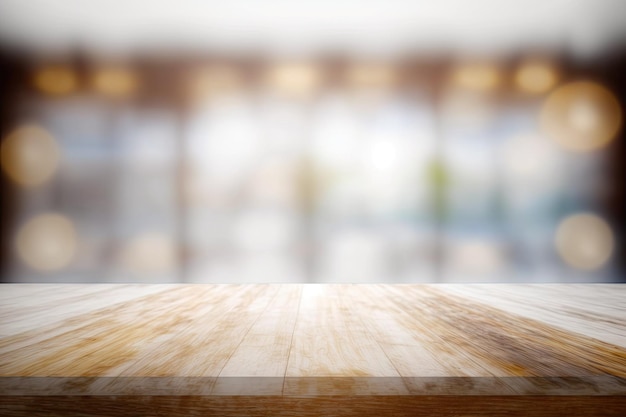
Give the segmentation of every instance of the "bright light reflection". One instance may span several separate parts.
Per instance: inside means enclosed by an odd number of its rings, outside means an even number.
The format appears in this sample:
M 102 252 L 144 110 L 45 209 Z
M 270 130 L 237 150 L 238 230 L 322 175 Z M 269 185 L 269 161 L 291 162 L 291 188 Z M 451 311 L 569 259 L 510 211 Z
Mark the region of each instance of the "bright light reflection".
M 20 257 L 26 264 L 35 269 L 45 271 L 58 270 L 68 265 L 73 258 L 77 247 L 77 237 L 74 227 L 69 219 L 57 214 L 43 214 L 30 220 L 19 230 L 16 240 L 17 251 Z
M 590 270 L 598 269 L 605 264 L 613 253 L 614 245 L 614 238 L 610 227 L 604 220 L 593 214 L 584 213 L 570 216 L 561 222 L 557 230 L 555 238 L 556 249 L 563 260 L 569 265 L 577 269 Z
M 13 181 L 22 186 L 29 187 L 38 186 L 49 180 L 56 170 L 59 162 L 59 150 L 53 137 L 46 131 L 40 127 L 33 125 L 22 125 L 9 133 L 2 143 L 1 152 L 1 163 L 3 169 Z
M 132 94 L 138 89 L 139 81 L 133 72 L 127 69 L 119 67 L 114 67 L 106 68 L 97 69 L 93 75 L 92 83 L 95 90 L 104 95 L 114 97 L 126 97 Z
M 34 86 L 43 93 L 51 95 L 64 95 L 73 92 L 78 86 L 78 79 L 76 74 L 71 68 L 64 66 L 48 66 L 40 69 L 34 74 L 33 81 Z
M 563 147 L 569 150 L 582 152 L 594 150 L 606 146 L 616 135 L 622 124 L 622 114 L 620 106 L 614 95 L 604 87 L 596 83 L 587 81 L 581 81 L 568 84 L 559 88 L 550 94 L 543 106 L 541 114 L 541 124 L 545 133 Z
M 556 70 L 547 62 L 539 60 L 529 60 L 521 65 L 515 75 L 515 83 L 520 90 L 531 94 L 539 94 L 547 92 L 549 90 L 556 84 L 558 77 Z

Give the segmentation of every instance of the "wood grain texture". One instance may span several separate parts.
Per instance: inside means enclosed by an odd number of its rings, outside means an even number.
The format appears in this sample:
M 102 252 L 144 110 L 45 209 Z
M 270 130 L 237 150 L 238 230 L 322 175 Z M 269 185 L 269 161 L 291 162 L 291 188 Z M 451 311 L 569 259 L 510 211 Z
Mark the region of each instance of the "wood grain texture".
M 250 417 L 378 417 L 383 416 L 406 417 L 437 417 L 441 416 L 470 417 L 486 416 L 495 417 L 561 417 L 565 416 L 622 417 L 626 408 L 626 397 L 585 396 L 577 397 L 551 396 L 477 396 L 470 399 L 464 396 L 328 396 L 306 397 L 270 396 L 139 396 L 113 397 L 102 396 L 38 397 L 0 397 L 0 415 L 20 417 L 56 416 L 60 417 L 175 416 L 205 417 L 209 416 Z
M 306 401 L 320 413 L 334 401 L 348 408 L 335 415 L 354 415 L 345 410 L 361 410 L 361 405 L 371 401 L 370 411 L 381 405 L 402 415 L 410 407 L 426 416 L 429 402 L 442 410 L 465 403 L 458 398 L 471 398 L 471 404 L 481 402 L 497 413 L 513 416 L 530 395 L 543 399 L 525 415 L 552 415 L 569 400 L 583 408 L 602 399 L 618 408 L 591 411 L 586 415 L 607 415 L 624 405 L 626 381 L 626 286 L 605 284 L 491 285 L 361 285 L 292 284 L 270 285 L 67 285 L 5 284 L 0 287 L 0 405 L 11 415 L 36 415 L 37 403 L 61 416 L 66 398 L 116 408 L 105 399 L 127 402 L 132 408 L 148 404 L 177 408 L 186 397 L 194 407 L 223 407 L 223 415 L 263 415 L 257 404 L 273 402 L 276 416 L 279 409 L 301 411 Z M 236 414 L 233 407 L 238 404 L 251 414 Z M 518 405 L 508 408 L 497 401 Z M 190 414 L 179 407 L 180 415 Z

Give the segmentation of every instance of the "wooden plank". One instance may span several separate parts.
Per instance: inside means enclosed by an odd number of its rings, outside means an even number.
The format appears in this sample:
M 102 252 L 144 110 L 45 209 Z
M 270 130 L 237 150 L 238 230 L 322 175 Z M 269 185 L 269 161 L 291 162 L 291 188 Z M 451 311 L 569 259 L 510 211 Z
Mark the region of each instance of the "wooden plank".
M 501 373 L 495 376 L 509 376 L 501 380 L 520 393 L 529 393 L 551 391 L 555 393 L 567 393 L 574 390 L 581 394 L 588 394 L 596 392 L 624 392 L 623 380 L 626 370 L 626 349 L 578 334 L 569 333 L 540 322 L 521 317 L 507 312 L 445 293 L 436 286 L 411 286 L 402 291 L 395 287 L 398 302 L 406 310 L 413 308 L 419 311 L 430 311 L 423 316 L 442 338 L 450 340 L 465 354 Z
M 44 347 L 40 343 L 64 337 L 72 331 L 76 331 L 80 334 L 86 331 L 104 316 L 122 314 L 125 309 L 132 308 L 132 304 L 145 302 L 147 297 L 156 293 L 170 290 L 176 287 L 171 285 L 153 285 L 135 287 L 120 297 L 116 290 L 113 299 L 100 293 L 98 298 L 103 299 L 102 304 L 97 300 L 89 299 L 93 301 L 93 305 L 87 307 L 84 302 L 79 303 L 84 312 L 92 311 L 92 314 L 80 314 L 76 312 L 81 309 L 64 304 L 51 305 L 49 315 L 53 319 L 33 322 L 32 318 L 26 318 L 22 321 L 14 322 L 7 324 L 0 322 L 0 329 L 12 328 L 6 333 L 15 333 L 4 339 L 0 339 L 0 360 L 5 353 L 15 351 L 32 346 L 38 346 L 43 351 Z M 28 329 L 16 334 L 15 329 Z M 123 302 L 133 300 L 129 306 Z M 94 306 L 99 307 L 106 306 L 98 311 Z M 126 291 L 127 287 L 123 286 L 122 290 Z M 66 312 L 70 310 L 71 314 Z
M 402 384 L 398 384 L 399 374 L 372 335 L 360 319 L 348 313 L 340 299 L 340 292 L 345 286 L 318 284 L 312 285 L 304 284 L 299 311 L 290 352 L 284 391 L 285 395 L 304 395 L 321 394 L 330 392 L 344 395 L 356 393 L 396 394 L 406 392 L 406 388 Z M 393 381 L 392 385 L 376 383 Z M 385 377 L 379 379 L 372 377 Z
M 168 333 L 167 337 L 147 347 L 136 361 L 116 370 L 116 374 L 123 376 L 154 376 L 217 377 L 236 348 L 262 312 L 266 309 L 277 291 L 277 287 L 269 285 L 222 285 L 218 296 L 210 303 L 204 302 L 198 285 L 194 286 L 199 302 L 203 302 L 211 309 L 204 311 L 192 307 L 188 310 L 193 316 L 186 319 L 186 326 L 173 333 Z
M 103 309 L 83 315 L 78 319 L 69 319 L 43 332 L 49 336 L 43 339 L 39 338 L 36 331 L 5 338 L 0 341 L 0 375 L 7 376 L 92 376 L 105 375 L 108 370 L 133 358 L 136 352 L 134 345 L 145 339 L 168 331 L 168 326 L 177 319 L 177 315 L 184 311 L 185 305 L 196 290 L 192 287 L 174 286 L 165 291 L 158 292 L 135 300 L 113 305 Z
M 510 284 L 487 285 L 440 285 L 439 289 L 512 313 L 548 324 L 564 330 L 581 334 L 626 348 L 626 286 L 618 284 L 594 284 L 590 286 L 583 286 L 574 284 L 538 285 Z
M 516 286 L 418 285 L 281 285 L 139 285 L 6 287 L 11 296 L 0 297 L 0 327 L 8 334 L 0 340 L 0 396 L 55 395 L 135 395 L 258 396 L 279 395 L 285 397 L 334 396 L 468 396 L 549 394 L 577 397 L 591 395 L 626 396 L 626 348 L 609 342 L 623 333 L 621 290 L 606 286 L 524 286 L 518 294 Z M 593 329 L 592 318 L 597 312 L 599 326 Z
M 300 302 L 302 287 L 298 285 L 279 285 L 277 294 L 267 308 L 252 326 L 235 350 L 220 373 L 212 393 L 216 395 L 278 395 L 282 394 L 284 378 L 287 366 L 292 339 Z
M 499 377 L 508 375 L 487 363 L 467 354 L 456 346 L 454 341 L 442 337 L 438 332 L 439 321 L 436 314 L 423 314 L 419 308 L 409 308 L 401 303 L 401 298 L 394 292 L 392 287 L 377 285 L 355 285 L 355 293 L 352 298 L 352 304 L 356 305 L 360 311 L 367 311 L 371 318 L 367 322 L 372 329 L 382 347 L 402 377 L 411 394 L 434 395 L 453 392 L 466 395 L 488 394 L 510 395 L 515 391 Z
M 0 304 L 0 338 L 17 334 L 26 331 L 40 328 L 113 305 L 172 288 L 172 285 L 135 285 L 101 284 L 80 285 L 74 284 L 65 284 L 63 285 L 43 285 L 45 292 L 21 291 L 6 291 L 10 293 L 14 293 L 15 297 L 4 301 Z
M 626 376 L 626 350 L 599 340 L 564 331 L 541 322 L 528 319 L 502 310 L 446 293 L 433 284 L 429 286 L 412 286 L 401 291 L 394 287 L 398 302 L 407 310 L 411 308 L 429 312 L 423 315 L 436 329 L 437 333 L 455 342 L 456 346 L 460 347 L 471 355 L 494 365 L 512 375 L 547 376 L 579 376 L 608 374 L 622 377 Z

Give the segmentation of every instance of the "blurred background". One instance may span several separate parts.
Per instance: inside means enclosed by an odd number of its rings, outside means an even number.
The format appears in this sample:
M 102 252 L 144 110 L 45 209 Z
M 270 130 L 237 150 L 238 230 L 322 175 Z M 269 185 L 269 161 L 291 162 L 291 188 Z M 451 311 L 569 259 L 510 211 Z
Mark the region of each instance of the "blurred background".
M 2 282 L 625 282 L 625 173 L 623 121 L 626 98 L 626 2 L 615 0 L 542 1 L 442 0 L 434 2 L 399 0 L 231 1 L 0 0 L 2 219 Z

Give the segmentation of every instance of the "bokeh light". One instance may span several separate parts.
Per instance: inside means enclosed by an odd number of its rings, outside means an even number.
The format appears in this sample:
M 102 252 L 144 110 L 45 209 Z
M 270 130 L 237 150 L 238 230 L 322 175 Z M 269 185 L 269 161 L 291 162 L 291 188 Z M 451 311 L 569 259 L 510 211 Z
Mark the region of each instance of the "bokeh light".
M 283 63 L 277 64 L 269 68 L 266 74 L 266 80 L 269 86 L 287 95 L 300 96 L 306 96 L 312 94 L 315 90 L 321 86 L 322 78 L 322 73 L 320 69 L 313 64 L 304 62 L 296 62 L 292 63 Z
M 43 93 L 51 95 L 64 95 L 74 92 L 78 86 L 78 78 L 75 72 L 67 66 L 58 65 L 56 66 L 49 66 L 43 67 L 36 71 L 33 78 L 34 86 Z
M 77 247 L 77 237 L 74 226 L 70 220 L 58 214 L 50 213 L 35 217 L 22 226 L 17 235 L 16 243 L 17 251 L 23 262 L 35 269 L 45 271 L 58 270 L 68 265 L 74 257 Z
M 540 94 L 545 93 L 554 87 L 558 79 L 558 75 L 556 69 L 547 61 L 536 59 L 525 61 L 518 69 L 515 74 L 515 83 L 519 90 L 531 94 Z
M 479 92 L 485 92 L 492 91 L 499 87 L 502 81 L 502 76 L 500 71 L 495 65 L 484 62 L 477 62 L 473 63 L 468 63 L 460 65 L 453 69 L 451 76 L 451 81 L 454 87 Z
M 94 71 L 92 78 L 92 86 L 97 92 L 106 96 L 115 97 L 127 97 L 135 93 L 139 85 L 139 81 L 133 72 L 128 69 L 120 67 L 103 67 Z
M 393 66 L 381 63 L 372 63 L 368 64 L 362 63 L 349 66 L 346 70 L 345 75 L 346 80 L 349 85 L 355 88 L 377 89 L 382 88 L 388 88 L 394 85 L 398 80 L 398 75 L 397 71 Z
M 617 100 L 611 92 L 597 83 L 586 81 L 579 81 L 562 86 L 551 93 L 544 103 L 541 114 L 541 125 L 546 134 L 566 149 L 574 151 L 591 151 L 607 145 L 616 135 L 622 125 L 622 116 L 620 106 Z
M 613 253 L 614 245 L 614 238 L 610 227 L 604 220 L 594 214 L 584 213 L 569 216 L 561 222 L 557 230 L 555 238 L 556 249 L 563 260 L 569 265 L 577 269 L 590 270 L 597 269 L 604 265 Z
M 46 131 L 40 127 L 33 125 L 24 125 L 18 127 L 7 135 L 2 142 L 1 153 L 1 162 L 3 170 L 13 181 L 22 186 L 29 187 L 40 185 L 48 180 L 56 171 L 59 161 L 59 150 L 53 137 Z
M 242 73 L 237 67 L 225 64 L 216 64 L 196 69 L 191 72 L 187 85 L 189 98 L 195 102 L 203 99 L 217 96 L 222 97 L 237 92 L 243 87 L 244 81 L 244 77 Z

